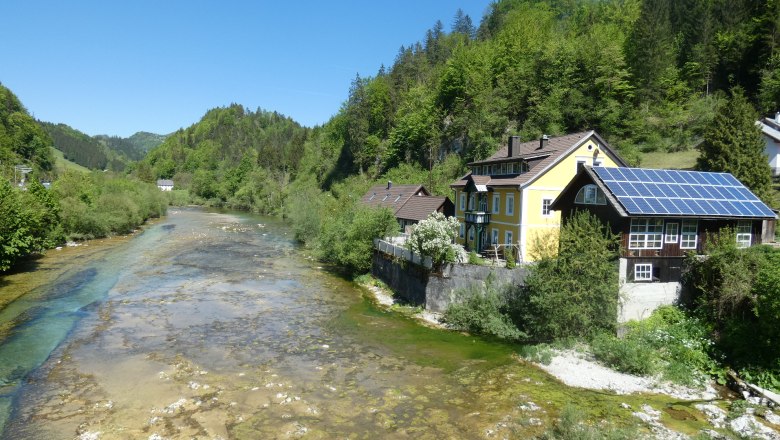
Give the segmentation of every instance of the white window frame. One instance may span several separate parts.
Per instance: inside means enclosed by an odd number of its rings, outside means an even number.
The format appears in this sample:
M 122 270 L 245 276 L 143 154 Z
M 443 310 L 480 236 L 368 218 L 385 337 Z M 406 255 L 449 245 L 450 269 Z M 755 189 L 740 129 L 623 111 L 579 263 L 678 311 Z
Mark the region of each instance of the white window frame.
M 603 191 L 594 184 L 588 184 L 579 189 L 575 197 L 575 204 L 600 205 L 606 205 L 606 197 Z
M 653 265 L 650 263 L 638 263 L 634 265 L 634 281 L 653 281 Z
M 663 245 L 663 238 L 664 224 L 663 219 L 655 218 L 631 218 L 629 238 L 629 249 L 661 249 Z
M 459 228 L 459 238 L 463 239 L 465 236 L 465 225 L 464 223 L 460 223 Z
M 506 197 L 506 215 L 510 216 L 514 215 L 514 194 L 507 194 Z
M 680 236 L 679 231 L 679 222 L 667 222 L 665 228 L 664 243 L 669 244 L 678 244 Z
M 499 244 L 499 230 L 495 228 L 492 228 L 491 233 L 491 244 Z
M 505 241 L 504 239 L 506 245 L 511 245 L 513 240 L 513 236 L 512 231 L 505 231 Z
M 541 213 L 543 217 L 552 217 L 552 211 L 550 208 L 551 203 L 553 202 L 553 198 L 542 198 L 542 211 Z
M 750 247 L 752 243 L 752 222 L 748 220 L 738 220 L 735 230 L 736 234 L 736 242 L 738 247 L 743 248 Z
M 460 195 L 460 210 L 461 212 L 465 212 L 466 204 L 466 194 L 465 192 L 461 192 Z
M 587 158 L 583 159 L 584 158 L 578 158 L 576 159 L 575 170 L 575 174 L 578 173 L 582 165 L 584 167 L 587 163 L 588 162 Z
M 492 213 L 495 214 L 499 214 L 500 212 L 500 193 L 494 193 L 493 196 L 493 200 Z
M 697 249 L 698 233 L 698 220 L 683 220 L 681 224 L 680 231 L 680 249 Z
M 476 200 L 475 193 L 471 192 L 473 193 L 469 193 L 469 195 L 467 203 L 467 209 L 470 211 L 475 211 L 476 209 Z

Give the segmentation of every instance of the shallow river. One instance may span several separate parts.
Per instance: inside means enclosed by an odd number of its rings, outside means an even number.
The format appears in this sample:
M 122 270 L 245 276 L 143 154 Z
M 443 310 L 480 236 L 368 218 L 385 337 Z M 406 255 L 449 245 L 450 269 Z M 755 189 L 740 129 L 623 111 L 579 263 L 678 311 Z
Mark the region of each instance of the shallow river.
M 236 213 L 218 213 L 178 209 L 131 240 L 90 251 L 78 248 L 50 252 L 33 274 L 36 286 L 0 311 L 0 437 L 9 439 L 214 438 L 523 438 L 540 432 L 566 402 L 583 407 L 590 416 L 628 424 L 634 418 L 619 404 L 632 398 L 567 388 L 534 367 L 518 360 L 511 346 L 495 344 L 456 333 L 425 328 L 402 315 L 377 309 L 355 285 L 327 272 L 294 245 L 291 232 L 279 220 Z M 25 283 L 12 275 L 0 280 L 0 298 Z

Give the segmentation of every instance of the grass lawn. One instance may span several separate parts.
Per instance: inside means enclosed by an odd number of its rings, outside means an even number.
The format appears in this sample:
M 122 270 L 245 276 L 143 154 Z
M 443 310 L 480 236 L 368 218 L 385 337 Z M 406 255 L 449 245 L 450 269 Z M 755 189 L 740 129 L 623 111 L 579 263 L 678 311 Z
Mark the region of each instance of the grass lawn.
M 700 152 L 696 150 L 687 150 L 689 151 L 676 152 L 672 153 L 662 152 L 643 153 L 641 157 L 641 167 L 645 168 L 668 169 L 693 169 Z

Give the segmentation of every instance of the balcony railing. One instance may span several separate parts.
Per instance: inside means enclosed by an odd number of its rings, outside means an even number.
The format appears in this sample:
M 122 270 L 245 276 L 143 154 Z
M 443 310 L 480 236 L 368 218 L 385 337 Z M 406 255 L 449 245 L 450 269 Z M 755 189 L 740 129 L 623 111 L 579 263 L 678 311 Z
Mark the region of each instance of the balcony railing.
M 465 213 L 465 220 L 467 223 L 480 224 L 485 224 L 490 223 L 490 214 L 485 212 L 477 211 L 470 211 Z

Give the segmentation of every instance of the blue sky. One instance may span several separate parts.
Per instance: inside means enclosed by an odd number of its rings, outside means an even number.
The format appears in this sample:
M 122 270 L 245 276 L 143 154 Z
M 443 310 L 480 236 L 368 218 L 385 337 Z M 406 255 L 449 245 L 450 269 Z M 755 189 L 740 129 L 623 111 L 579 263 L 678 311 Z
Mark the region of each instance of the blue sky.
M 61 1 L 13 0 L 0 2 L 1 83 L 13 91 L 35 118 L 56 123 L 63 122 L 90 135 L 103 134 L 128 136 L 140 130 L 166 134 L 197 122 L 208 109 L 238 103 L 252 109 L 276 110 L 308 126 L 322 124 L 338 111 L 356 74 L 373 77 L 381 65 L 391 66 L 401 46 L 424 40 L 425 32 L 440 19 L 448 33 L 458 7 L 465 11 L 477 27 L 491 0 L 399 0 L 384 2 L 356 1 L 118 1 Z

